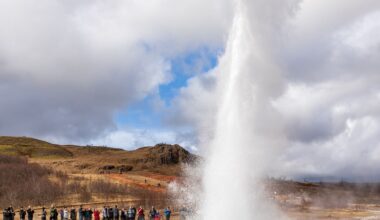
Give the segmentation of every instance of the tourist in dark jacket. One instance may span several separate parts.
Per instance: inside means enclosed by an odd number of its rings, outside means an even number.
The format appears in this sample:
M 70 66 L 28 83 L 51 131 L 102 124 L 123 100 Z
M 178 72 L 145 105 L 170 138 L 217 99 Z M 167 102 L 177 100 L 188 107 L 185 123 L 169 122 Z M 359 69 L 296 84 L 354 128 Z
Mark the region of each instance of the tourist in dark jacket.
M 93 211 L 90 207 L 88 210 L 89 216 L 89 220 L 92 220 L 93 218 Z
M 156 209 L 155 209 L 153 205 L 151 209 L 149 212 L 149 214 L 150 220 L 154 220 L 157 213 Z
M 120 219 L 123 220 L 127 220 L 127 214 L 125 209 L 123 207 L 120 212 Z
M 85 208 L 87 209 L 84 209 L 83 213 L 84 211 L 84 215 L 82 216 L 84 216 L 84 220 L 90 220 L 90 214 L 89 209 Z
M 70 210 L 70 219 L 72 220 L 76 220 L 76 211 L 74 207 Z
M 41 218 L 41 220 L 46 220 L 47 214 L 45 207 L 42 207 Z
M 50 214 L 50 220 L 57 220 L 58 218 L 58 212 L 54 205 L 51 205 Z
M 13 208 L 12 205 L 8 208 L 10 214 L 9 218 L 10 220 L 14 220 L 15 213 Z
M 109 207 L 108 210 L 108 214 L 109 220 L 113 220 L 113 208 Z
M 28 220 L 33 220 L 34 212 L 34 211 L 31 207 L 30 205 L 27 210 L 27 212 Z
M 6 209 L 3 209 L 3 220 L 10 220 L 10 213 L 8 208 L 4 208 Z
M 80 205 L 80 208 L 78 210 L 79 220 L 83 220 L 84 211 L 82 205 Z
M 137 214 L 137 210 L 134 206 L 132 207 L 133 211 L 133 220 L 135 220 L 135 218 Z
M 26 212 L 23 207 L 21 207 L 19 212 L 20 216 L 20 220 L 25 220 Z

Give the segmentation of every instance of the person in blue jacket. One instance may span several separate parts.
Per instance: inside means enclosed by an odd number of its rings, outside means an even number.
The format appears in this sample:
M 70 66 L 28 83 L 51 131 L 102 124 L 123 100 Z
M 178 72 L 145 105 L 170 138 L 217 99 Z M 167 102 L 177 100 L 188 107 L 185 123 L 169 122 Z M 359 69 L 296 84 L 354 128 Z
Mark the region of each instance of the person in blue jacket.
M 168 208 L 165 208 L 164 212 L 165 220 L 170 220 L 171 212 L 170 207 L 166 207 Z

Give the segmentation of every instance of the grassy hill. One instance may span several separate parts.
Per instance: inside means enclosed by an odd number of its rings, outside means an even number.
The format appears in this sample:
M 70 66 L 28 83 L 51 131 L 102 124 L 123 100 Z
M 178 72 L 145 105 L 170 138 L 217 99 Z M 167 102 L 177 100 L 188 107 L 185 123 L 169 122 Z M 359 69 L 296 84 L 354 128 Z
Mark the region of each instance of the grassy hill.
M 129 151 L 121 149 L 98 146 L 59 145 L 28 137 L 18 137 L 0 136 L 0 168 L 7 170 L 0 177 L 0 206 L 10 203 L 20 205 L 32 204 L 41 205 L 53 202 L 57 204 L 76 204 L 85 202 L 102 203 L 107 202 L 111 199 L 119 201 L 130 200 L 151 200 L 162 197 L 161 205 L 166 202 L 166 190 L 171 182 L 181 179 L 183 165 L 193 163 L 197 157 L 178 145 L 159 144 L 154 146 L 147 146 L 134 150 Z M 6 189 L 12 185 L 17 193 Z M 27 180 L 36 178 L 42 180 L 29 182 Z M 21 183 L 18 185 L 13 185 L 9 182 Z M 29 171 L 34 170 L 24 175 L 25 171 Z M 19 169 L 16 173 L 12 171 Z M 40 193 L 42 188 L 44 192 Z
M 0 154 L 18 156 L 26 156 L 30 158 L 66 158 L 74 156 L 70 151 L 60 146 L 36 139 L 27 137 L 18 137 L 0 136 Z
M 195 161 L 197 157 L 178 145 L 159 144 L 154 146 L 148 146 L 130 151 L 114 148 L 94 146 L 59 145 L 36 139 L 27 137 L 18 137 L 0 136 L 0 154 L 15 156 L 23 156 L 28 157 L 31 161 L 59 170 L 69 173 L 103 173 L 107 174 L 112 173 L 122 173 L 134 171 L 146 171 L 170 175 L 180 175 L 182 163 L 191 163 Z

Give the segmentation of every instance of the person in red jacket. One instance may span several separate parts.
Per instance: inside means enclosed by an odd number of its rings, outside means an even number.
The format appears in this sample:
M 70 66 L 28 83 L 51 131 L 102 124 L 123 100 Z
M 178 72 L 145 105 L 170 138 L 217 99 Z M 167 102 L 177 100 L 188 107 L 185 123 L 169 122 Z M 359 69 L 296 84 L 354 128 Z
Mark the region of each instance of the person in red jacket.
M 138 220 L 145 220 L 145 217 L 143 208 L 140 206 L 137 212 Z
M 93 213 L 94 217 L 94 220 L 100 220 L 100 212 L 96 209 L 95 208 Z

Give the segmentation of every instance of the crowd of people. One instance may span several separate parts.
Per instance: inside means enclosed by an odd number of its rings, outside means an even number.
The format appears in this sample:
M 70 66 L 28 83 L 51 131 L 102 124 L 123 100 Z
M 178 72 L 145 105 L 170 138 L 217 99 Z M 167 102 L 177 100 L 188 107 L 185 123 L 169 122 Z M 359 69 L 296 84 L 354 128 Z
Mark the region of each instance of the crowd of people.
M 131 205 L 129 208 L 123 208 L 119 209 L 117 205 L 113 206 L 115 207 L 105 206 L 101 210 L 88 208 L 85 208 L 81 205 L 77 211 L 74 207 L 70 208 L 64 207 L 58 210 L 53 204 L 48 212 L 45 207 L 42 207 L 42 211 L 36 216 L 43 220 L 59 220 L 101 220 L 143 220 L 147 219 L 152 220 L 170 220 L 172 213 L 170 207 L 165 208 L 161 214 L 153 205 L 147 214 L 141 206 L 137 209 Z M 19 218 L 21 220 L 33 220 L 35 217 L 35 212 L 30 206 L 25 210 L 22 206 L 18 212 Z M 3 210 L 3 220 L 15 220 L 16 212 L 11 205 Z

